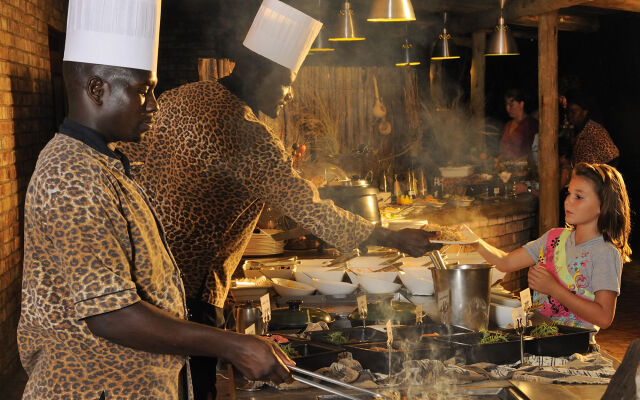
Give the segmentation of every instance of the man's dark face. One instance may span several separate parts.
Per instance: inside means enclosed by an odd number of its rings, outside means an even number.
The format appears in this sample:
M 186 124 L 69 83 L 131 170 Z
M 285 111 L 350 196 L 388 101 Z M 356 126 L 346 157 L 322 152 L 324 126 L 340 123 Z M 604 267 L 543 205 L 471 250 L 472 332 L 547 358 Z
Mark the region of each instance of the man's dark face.
M 140 140 L 143 134 L 151 129 L 153 116 L 158 110 L 158 105 L 153 91 L 157 83 L 157 79 L 154 72 L 138 70 L 131 70 L 126 74 L 106 82 L 108 88 L 102 105 L 101 120 L 102 132 L 108 142 L 118 141 L 131 142 L 136 142 Z
M 588 110 L 586 110 L 574 103 L 569 103 L 567 107 L 567 117 L 570 123 L 575 126 L 582 126 L 585 122 L 587 118 L 588 114 Z
M 281 67 L 277 67 L 263 80 L 261 85 L 257 89 L 257 93 L 256 97 L 258 101 L 257 107 L 265 114 L 272 118 L 276 118 L 282 106 L 293 98 L 293 91 L 291 86 L 295 79 L 296 75 L 291 70 Z

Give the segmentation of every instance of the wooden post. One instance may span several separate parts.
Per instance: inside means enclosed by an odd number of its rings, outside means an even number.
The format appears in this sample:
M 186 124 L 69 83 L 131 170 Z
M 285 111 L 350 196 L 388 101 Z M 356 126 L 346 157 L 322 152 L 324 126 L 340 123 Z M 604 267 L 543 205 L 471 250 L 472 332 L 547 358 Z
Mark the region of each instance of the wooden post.
M 557 226 L 559 214 L 559 181 L 558 138 L 559 123 L 558 108 L 558 52 L 557 48 L 558 32 L 557 10 L 539 16 L 538 40 L 539 100 L 539 113 L 540 117 L 539 132 L 539 161 L 538 166 L 540 183 L 539 208 L 539 233 L 541 234 L 552 228 Z
M 470 95 L 471 109 L 474 127 L 473 131 L 475 135 L 473 142 L 479 150 L 485 151 L 485 138 L 484 133 L 485 129 L 485 79 L 486 63 L 485 59 L 486 35 L 484 31 L 477 31 L 472 33 L 472 61 L 470 73 Z

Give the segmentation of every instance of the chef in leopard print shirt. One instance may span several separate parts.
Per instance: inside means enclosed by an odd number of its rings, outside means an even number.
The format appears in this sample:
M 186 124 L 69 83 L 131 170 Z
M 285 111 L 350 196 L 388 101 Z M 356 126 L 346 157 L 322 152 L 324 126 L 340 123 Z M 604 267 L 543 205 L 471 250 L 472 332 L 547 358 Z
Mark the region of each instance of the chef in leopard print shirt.
M 158 105 L 154 95 L 160 1 L 128 0 L 131 7 L 107 8 L 99 1 L 71 0 L 63 70 L 68 102 L 68 115 L 58 132 L 41 152 L 27 190 L 25 205 L 24 262 L 21 312 L 17 335 L 21 362 L 29 377 L 23 396 L 25 400 L 101 399 L 106 400 L 163 400 L 192 399 L 187 355 L 217 356 L 230 360 L 246 377 L 282 382 L 291 378 L 284 363 L 292 364 L 275 343 L 253 335 L 242 335 L 187 321 L 185 295 L 179 270 L 166 242 L 163 229 L 143 190 L 131 177 L 127 158 L 113 148 L 116 141 L 137 141 L 151 126 Z
M 279 39 L 277 30 L 260 32 L 254 23 L 245 40 L 248 49 L 239 47 L 233 74 L 218 81 L 204 81 L 184 85 L 164 93 L 159 98 L 160 109 L 155 128 L 138 144 L 128 144 L 119 148 L 133 160 L 141 164 L 135 177 L 152 199 L 167 231 L 168 242 L 184 275 L 185 288 L 196 320 L 214 323 L 216 310 L 223 307 L 235 271 L 266 202 L 278 208 L 304 228 L 344 252 L 370 244 L 392 247 L 415 256 L 440 247 L 428 241 L 434 235 L 423 230 L 409 229 L 395 232 L 373 225 L 368 221 L 321 199 L 315 186 L 293 170 L 291 158 L 276 134 L 257 118 L 258 111 L 274 118 L 290 94 L 290 87 L 317 31 L 305 47 L 293 50 L 287 47 L 297 39 L 287 38 Z M 191 360 L 195 390 L 214 391 L 214 360 Z M 269 38 L 256 46 L 252 45 L 251 37 Z M 198 384 L 199 376 L 210 383 Z M 307 37 L 302 31 L 298 36 Z

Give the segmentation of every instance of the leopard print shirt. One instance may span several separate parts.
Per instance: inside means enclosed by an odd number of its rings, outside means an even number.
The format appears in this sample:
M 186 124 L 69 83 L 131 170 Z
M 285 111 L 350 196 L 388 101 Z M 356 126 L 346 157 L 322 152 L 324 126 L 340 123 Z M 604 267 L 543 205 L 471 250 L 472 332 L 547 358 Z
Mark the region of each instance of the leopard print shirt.
M 573 150 L 573 155 L 574 165 L 581 162 L 594 163 L 607 163 L 620 156 L 619 150 L 614 143 L 606 129 L 602 125 L 590 119 L 578 135 Z
M 182 356 L 152 353 L 127 348 L 93 335 L 83 319 L 124 308 L 143 299 L 179 318 L 185 318 L 185 298 L 179 270 L 162 240 L 161 231 L 140 187 L 125 174 L 122 162 L 59 132 L 41 152 L 26 195 L 25 214 L 25 242 L 22 307 L 17 336 L 21 361 L 29 376 L 23 399 L 98 399 L 104 391 L 105 399 L 178 399 L 178 375 L 187 360 Z
M 155 129 L 147 133 L 139 145 L 129 145 L 119 147 L 134 162 L 144 162 L 133 175 L 149 194 L 162 220 L 170 247 L 183 273 L 187 297 L 196 298 L 204 281 L 203 299 L 221 308 L 227 296 L 231 280 L 265 203 L 270 203 L 295 220 L 298 224 L 342 251 L 352 251 L 372 233 L 373 225 L 364 219 L 337 207 L 330 201 L 320 200 L 316 187 L 310 182 L 301 178 L 292 167 L 292 160 L 282 143 L 270 129 L 258 119 L 249 107 L 218 82 L 195 82 L 163 93 L 158 99 L 160 110 L 156 115 Z

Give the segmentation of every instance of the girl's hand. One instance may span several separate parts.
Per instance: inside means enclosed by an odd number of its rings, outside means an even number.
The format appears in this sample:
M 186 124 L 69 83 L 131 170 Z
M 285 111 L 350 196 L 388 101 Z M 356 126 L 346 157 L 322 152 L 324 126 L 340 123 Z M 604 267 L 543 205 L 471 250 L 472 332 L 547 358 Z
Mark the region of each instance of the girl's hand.
M 541 267 L 530 267 L 528 273 L 528 282 L 531 289 L 544 294 L 554 296 L 555 291 L 559 288 L 562 288 L 553 275 L 550 274 L 545 268 Z

